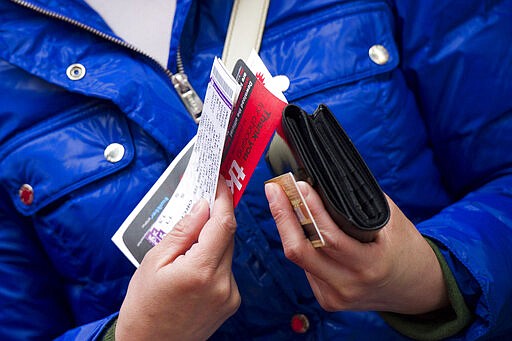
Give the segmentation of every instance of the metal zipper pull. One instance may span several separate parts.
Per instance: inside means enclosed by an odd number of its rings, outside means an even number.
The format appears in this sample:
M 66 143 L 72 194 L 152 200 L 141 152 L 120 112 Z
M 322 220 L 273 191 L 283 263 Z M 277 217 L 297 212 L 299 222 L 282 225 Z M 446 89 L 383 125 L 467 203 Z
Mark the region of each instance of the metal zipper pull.
M 179 45 L 176 52 L 176 59 L 177 73 L 171 76 L 171 80 L 173 84 L 176 91 L 180 97 L 186 108 L 196 123 L 198 123 L 200 117 L 202 112 L 203 107 L 203 103 L 201 99 L 188 80 L 188 78 L 185 72 L 181 55 L 181 48 Z
M 186 74 L 180 72 L 172 75 L 171 80 L 173 84 L 175 89 L 180 97 L 187 110 L 190 114 L 196 123 L 198 122 L 202 112 L 203 107 L 203 103 L 198 95 L 189 82 Z

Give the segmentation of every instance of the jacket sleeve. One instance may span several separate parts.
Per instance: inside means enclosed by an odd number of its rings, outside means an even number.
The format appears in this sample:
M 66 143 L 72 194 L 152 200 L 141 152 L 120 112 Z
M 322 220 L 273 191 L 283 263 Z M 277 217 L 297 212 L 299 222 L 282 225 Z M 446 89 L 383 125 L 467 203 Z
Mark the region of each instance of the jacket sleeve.
M 512 244 L 512 69 L 510 44 L 505 42 L 512 33 L 512 1 L 485 2 L 469 1 L 395 2 L 401 37 L 402 65 L 409 86 L 414 92 L 429 135 L 430 144 L 445 188 L 452 197 L 453 203 L 429 219 L 417 224 L 419 231 L 437 244 L 452 271 L 466 302 L 475 315 L 474 321 L 460 336 L 472 340 L 485 336 L 494 337 L 512 333 L 512 288 L 510 284 Z
M 472 309 L 475 316 L 474 322 L 464 333 L 468 339 L 475 339 L 482 335 L 495 336 L 509 332 L 512 325 L 512 289 L 510 285 L 510 275 L 512 271 L 512 264 L 510 260 L 512 253 L 512 176 L 508 175 L 495 180 L 470 193 L 455 204 L 447 208 L 433 218 L 423 222 L 418 225 L 419 230 L 425 235 L 435 240 L 453 272 L 467 303 Z
M 5 191 L 0 186 L 0 280 L 1 284 L 0 295 L 0 340 L 46 340 L 58 337 L 64 340 L 86 340 L 100 337 L 104 327 L 112 320 L 115 314 L 106 318 L 71 330 L 61 336 L 63 332 L 73 327 L 73 320 L 71 311 L 67 303 L 67 294 L 65 285 L 39 244 L 37 235 L 32 226 L 29 218 L 18 215 Z
M 115 324 L 117 321 L 118 312 L 111 315 L 103 319 L 78 327 L 68 331 L 64 334 L 57 338 L 56 341 L 63 341 L 86 340 L 96 340 L 100 341 L 105 340 L 115 340 Z

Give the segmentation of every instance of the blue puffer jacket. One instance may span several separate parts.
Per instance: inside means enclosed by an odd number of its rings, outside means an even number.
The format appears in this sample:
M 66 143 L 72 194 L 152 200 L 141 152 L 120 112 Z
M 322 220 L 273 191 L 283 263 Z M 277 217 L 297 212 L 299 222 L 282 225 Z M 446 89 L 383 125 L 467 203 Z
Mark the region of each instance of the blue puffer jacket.
M 352 138 L 382 186 L 423 233 L 439 244 L 475 317 L 473 324 L 455 338 L 471 340 L 512 335 L 512 99 L 512 1 L 332 1 L 272 0 L 260 53 L 271 73 L 288 75 L 292 83 L 285 96 L 311 113 L 318 104 L 327 103 Z M 109 239 L 173 158 L 195 133 L 196 127 L 176 95 L 167 72 L 149 58 L 122 43 L 96 13 L 80 0 L 0 0 L 0 339 L 41 340 L 56 337 L 87 339 L 97 337 L 119 308 L 134 268 Z M 263 193 L 263 182 L 272 176 L 265 162 L 261 161 L 237 210 L 238 229 L 233 267 L 243 300 L 239 311 L 223 325 L 213 338 L 242 339 L 345 339 L 397 340 L 403 337 L 384 323 L 376 312 L 325 312 L 317 304 L 301 269 L 286 260 Z M 204 95 L 213 58 L 221 55 L 232 3 L 220 0 L 179 1 L 174 23 L 168 71 L 176 71 L 176 50 L 180 44 L 186 71 L 200 96 Z M 299 312 L 307 316 L 311 325 L 305 334 L 295 334 L 290 327 L 291 317 Z M 122 160 L 113 164 L 104 158 L 105 147 L 118 142 L 126 148 Z M 378 65 L 369 56 L 369 47 L 382 44 L 390 56 Z M 65 74 L 69 64 L 82 63 L 86 72 L 84 77 L 74 81 Z

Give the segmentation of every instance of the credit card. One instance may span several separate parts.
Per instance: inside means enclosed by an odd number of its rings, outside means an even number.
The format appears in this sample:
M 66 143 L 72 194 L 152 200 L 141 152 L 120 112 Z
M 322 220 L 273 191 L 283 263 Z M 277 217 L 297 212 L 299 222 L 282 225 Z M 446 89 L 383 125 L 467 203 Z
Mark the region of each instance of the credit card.
M 296 216 L 303 229 L 306 236 L 310 241 L 313 247 L 317 248 L 325 246 L 325 242 L 306 202 L 299 189 L 292 173 L 289 172 L 266 181 L 265 183 L 273 182 L 279 184 L 283 189 L 288 198 Z

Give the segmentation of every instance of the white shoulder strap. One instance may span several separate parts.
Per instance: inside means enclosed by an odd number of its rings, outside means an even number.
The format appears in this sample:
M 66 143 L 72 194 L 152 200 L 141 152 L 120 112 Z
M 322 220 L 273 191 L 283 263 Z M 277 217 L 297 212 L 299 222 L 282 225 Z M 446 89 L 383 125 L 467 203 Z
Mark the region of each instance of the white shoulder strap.
M 241 58 L 243 59 L 248 57 L 252 49 L 259 51 L 270 0 L 235 0 L 233 6 L 224 47 L 222 59 L 228 70 L 232 70 L 237 60 Z

